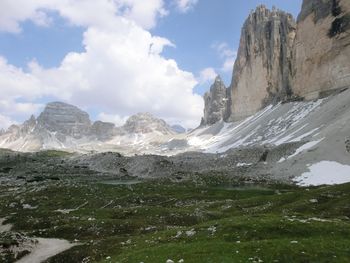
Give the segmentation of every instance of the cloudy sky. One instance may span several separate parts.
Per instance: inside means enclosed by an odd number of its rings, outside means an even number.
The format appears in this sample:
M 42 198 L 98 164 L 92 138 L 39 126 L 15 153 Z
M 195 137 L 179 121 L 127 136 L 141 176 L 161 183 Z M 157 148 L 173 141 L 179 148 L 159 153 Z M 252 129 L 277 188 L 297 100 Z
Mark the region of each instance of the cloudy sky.
M 228 86 L 230 84 L 233 65 L 238 47 L 241 27 L 250 10 L 262 3 L 270 7 L 275 6 L 291 13 L 296 16 L 301 8 L 301 0 L 127 0 L 0 0 L 0 128 L 5 128 L 14 123 L 20 123 L 32 114 L 38 115 L 46 103 L 52 101 L 62 101 L 74 104 L 89 112 L 93 120 L 100 119 L 121 125 L 127 117 L 138 112 L 149 112 L 168 121 L 172 124 L 180 124 L 186 127 L 198 126 L 203 110 L 202 94 L 206 91 L 217 74 L 221 74 Z

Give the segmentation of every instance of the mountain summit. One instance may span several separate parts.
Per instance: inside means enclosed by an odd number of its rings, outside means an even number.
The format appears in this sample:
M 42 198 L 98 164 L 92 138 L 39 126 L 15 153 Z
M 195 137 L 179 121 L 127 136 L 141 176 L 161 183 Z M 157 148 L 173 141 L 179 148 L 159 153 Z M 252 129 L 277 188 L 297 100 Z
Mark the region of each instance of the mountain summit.
M 243 25 L 238 53 L 234 66 L 231 84 L 227 92 L 226 105 L 220 102 L 225 96 L 224 88 L 220 86 L 217 79 L 208 93 L 204 95 L 205 106 L 202 124 L 213 124 L 223 119 L 228 122 L 235 122 L 253 115 L 260 110 L 271 104 L 275 105 L 279 102 L 285 102 L 299 100 L 311 100 L 321 98 L 337 92 L 350 86 L 350 5 L 348 0 L 304 0 L 301 12 L 296 22 L 291 15 L 275 8 L 271 10 L 262 5 L 257 7 L 248 17 Z
M 127 146 L 130 142 L 126 138 L 131 138 L 135 135 L 140 135 L 152 137 L 155 133 L 163 136 L 176 134 L 172 128 L 163 120 L 157 118 L 148 113 L 140 113 L 129 118 L 126 122 L 124 126 L 117 127 L 112 123 L 97 121 L 93 123 L 88 114 L 77 107 L 63 102 L 52 102 L 47 104 L 43 111 L 37 119 L 32 115 L 30 119 L 26 121 L 21 125 L 13 125 L 6 131 L 0 132 L 0 147 L 13 149 L 19 151 L 37 151 L 43 149 L 62 149 L 78 151 L 84 150 L 85 147 L 92 150 L 96 147 L 101 146 L 101 152 L 107 148 L 103 147 L 111 140 L 122 140 Z M 108 150 L 113 150 L 109 147 Z

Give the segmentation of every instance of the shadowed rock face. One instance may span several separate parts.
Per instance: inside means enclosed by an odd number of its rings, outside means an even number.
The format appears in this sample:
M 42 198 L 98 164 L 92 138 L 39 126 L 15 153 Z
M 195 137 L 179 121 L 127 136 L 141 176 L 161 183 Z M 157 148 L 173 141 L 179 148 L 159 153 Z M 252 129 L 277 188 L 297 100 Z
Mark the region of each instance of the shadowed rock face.
M 102 141 L 110 139 L 115 133 L 115 126 L 113 123 L 109 123 L 100 121 L 95 121 L 97 122 L 94 122 L 90 130 L 91 135 L 96 137 L 98 140 L 102 140 Z
M 229 94 L 230 103 L 226 120 L 230 121 L 234 121 L 242 119 L 255 113 L 268 104 L 276 102 L 290 97 L 292 93 L 291 81 L 292 75 L 292 54 L 296 28 L 296 23 L 291 15 L 282 11 L 274 9 L 271 11 L 263 6 L 259 6 L 255 11 L 251 13 L 243 26 L 238 54 L 234 67 L 232 83 Z
M 298 23 L 305 20 L 309 15 L 313 14 L 313 19 L 316 24 L 320 20 L 324 19 L 332 13 L 333 16 L 337 16 L 341 14 L 341 9 L 339 5 L 340 0 L 305 0 L 302 5 L 302 9 L 298 17 Z
M 295 59 L 293 64 L 295 72 L 294 71 L 293 92 L 297 95 L 309 99 L 314 99 L 328 94 L 335 90 L 350 87 L 350 0 L 304 0 L 302 10 L 298 18 L 298 27 L 294 49 Z
M 60 102 L 48 103 L 44 110 L 37 119 L 39 128 L 43 128 L 51 132 L 56 132 L 78 139 L 88 134 L 91 126 L 91 122 L 87 113 L 72 105 Z
M 227 107 L 227 89 L 225 85 L 220 76 L 218 76 L 215 80 L 214 84 L 211 87 L 209 92 L 205 93 L 204 98 L 205 101 L 204 116 L 202 120 L 201 125 L 211 125 L 224 119 L 224 115 L 226 111 Z

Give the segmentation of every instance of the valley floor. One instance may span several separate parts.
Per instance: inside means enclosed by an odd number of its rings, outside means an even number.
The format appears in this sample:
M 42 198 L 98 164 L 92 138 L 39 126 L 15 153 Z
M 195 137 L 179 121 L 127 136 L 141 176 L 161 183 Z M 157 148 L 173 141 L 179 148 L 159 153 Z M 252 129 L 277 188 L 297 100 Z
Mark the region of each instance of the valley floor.
M 0 262 L 15 262 L 15 252 L 26 238 L 56 238 L 68 240 L 75 246 L 51 258 L 46 262 L 121 262 L 150 262 L 154 263 L 177 262 L 194 263 L 201 262 L 350 262 L 350 184 L 304 188 L 280 185 L 244 184 L 237 182 L 226 182 L 224 178 L 216 177 L 194 178 L 183 183 L 174 182 L 169 179 L 126 180 L 106 178 L 91 174 L 89 178 L 64 176 L 53 179 L 44 179 L 39 182 L 2 174 L 0 178 L 0 218 L 8 218 L 3 224 L 12 224 L 11 232 L 0 232 Z

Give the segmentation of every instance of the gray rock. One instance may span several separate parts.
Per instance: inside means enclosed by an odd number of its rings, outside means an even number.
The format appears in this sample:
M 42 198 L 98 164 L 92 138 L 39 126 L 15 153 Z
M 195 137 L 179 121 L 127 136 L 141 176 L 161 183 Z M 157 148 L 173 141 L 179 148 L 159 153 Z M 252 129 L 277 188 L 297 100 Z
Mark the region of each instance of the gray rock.
M 123 127 L 124 130 L 128 133 L 140 133 L 145 134 L 154 132 L 158 132 L 165 135 L 166 134 L 174 134 L 174 133 L 171 128 L 164 120 L 156 118 L 152 115 L 149 113 L 139 113 L 137 114 L 132 116 L 128 119 Z
M 226 120 L 234 121 L 242 119 L 255 113 L 270 103 L 275 103 L 291 96 L 292 92 L 291 82 L 292 74 L 292 59 L 293 47 L 296 29 L 296 24 L 292 15 L 276 9 L 270 10 L 263 6 L 259 6 L 255 11 L 250 14 L 242 29 L 240 44 L 236 61 L 234 66 L 232 84 L 230 88 L 229 97 L 230 103 L 228 113 Z
M 339 5 L 339 1 L 337 0 L 322 0 L 324 1 L 316 0 L 304 0 L 303 2 L 301 11 L 297 19 L 298 23 L 306 19 L 309 15 L 314 14 L 314 22 L 316 23 L 322 19 L 323 19 L 332 14 L 335 16 L 339 15 L 341 13 L 341 9 Z
M 34 115 L 31 115 L 30 119 L 29 119 L 23 123 L 22 127 L 21 128 L 21 133 L 24 134 L 30 133 L 34 131 L 35 127 L 36 127 L 37 121 Z
M 321 97 L 325 97 L 340 90 L 350 87 L 350 65 L 349 61 L 350 53 L 350 0 L 304 0 L 302 10 L 298 20 L 298 28 L 296 36 L 294 48 L 293 75 L 293 93 L 308 100 L 316 99 Z
M 107 140 L 112 138 L 115 133 L 115 125 L 112 123 L 105 122 L 99 121 L 95 121 L 97 122 L 94 122 L 90 130 L 91 135 L 96 137 L 99 140 L 103 140 L 101 141 Z
M 204 112 L 204 116 L 201 123 L 203 125 L 211 125 L 224 119 L 224 115 L 227 109 L 227 100 L 228 102 L 227 93 L 227 89 L 225 85 L 220 76 L 217 76 L 214 83 L 211 87 L 209 92 L 205 93 L 204 97 L 205 105 Z
M 88 134 L 91 126 L 91 122 L 88 114 L 75 106 L 60 102 L 53 102 L 46 105 L 44 110 L 37 119 L 39 128 L 41 129 L 45 129 L 51 132 L 57 132 L 63 135 L 72 137 L 78 139 Z

